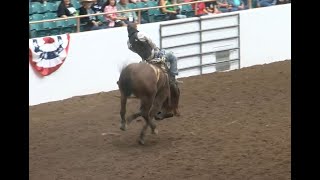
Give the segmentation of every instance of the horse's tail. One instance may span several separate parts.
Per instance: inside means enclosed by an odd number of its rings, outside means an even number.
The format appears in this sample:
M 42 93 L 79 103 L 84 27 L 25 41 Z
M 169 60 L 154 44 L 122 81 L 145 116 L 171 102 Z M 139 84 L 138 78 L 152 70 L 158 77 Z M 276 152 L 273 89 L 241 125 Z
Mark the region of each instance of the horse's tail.
M 118 81 L 117 82 L 119 89 L 122 95 L 126 96 L 127 97 L 131 95 L 132 93 L 132 80 L 130 76 L 130 72 L 128 62 L 124 62 L 126 63 L 123 63 L 119 70 L 120 70 L 120 76 Z
M 117 82 L 119 86 L 119 88 L 122 94 L 127 97 L 131 95 L 132 93 L 132 82 L 131 77 L 122 77 L 124 78 L 119 78 L 121 79 Z
M 131 80 L 130 77 L 126 77 L 120 76 L 120 78 L 118 82 L 119 89 L 121 93 L 121 110 L 120 108 L 121 124 L 120 129 L 124 131 L 126 130 L 127 123 L 125 118 L 126 110 L 126 105 L 128 96 L 130 96 L 132 92 Z

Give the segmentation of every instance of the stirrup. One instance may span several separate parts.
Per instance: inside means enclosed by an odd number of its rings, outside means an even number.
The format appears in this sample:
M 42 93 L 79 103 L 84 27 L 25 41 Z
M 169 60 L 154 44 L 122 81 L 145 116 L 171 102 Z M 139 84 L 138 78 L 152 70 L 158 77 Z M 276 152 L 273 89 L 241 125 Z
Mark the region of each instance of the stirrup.
M 168 78 L 170 78 L 170 82 L 174 82 L 176 84 L 182 84 L 183 82 L 176 79 L 176 75 L 173 75 L 169 72 L 168 72 L 170 77 Z

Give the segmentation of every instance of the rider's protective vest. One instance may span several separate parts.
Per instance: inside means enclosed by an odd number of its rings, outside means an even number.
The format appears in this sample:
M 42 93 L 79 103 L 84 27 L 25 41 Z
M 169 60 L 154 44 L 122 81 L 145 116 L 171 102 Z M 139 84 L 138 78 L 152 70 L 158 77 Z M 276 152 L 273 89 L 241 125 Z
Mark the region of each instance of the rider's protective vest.
M 138 54 L 142 59 L 147 60 L 151 56 L 153 48 L 145 41 L 140 41 L 137 36 L 138 31 L 131 36 L 129 37 L 129 41 L 131 45 L 132 50 Z

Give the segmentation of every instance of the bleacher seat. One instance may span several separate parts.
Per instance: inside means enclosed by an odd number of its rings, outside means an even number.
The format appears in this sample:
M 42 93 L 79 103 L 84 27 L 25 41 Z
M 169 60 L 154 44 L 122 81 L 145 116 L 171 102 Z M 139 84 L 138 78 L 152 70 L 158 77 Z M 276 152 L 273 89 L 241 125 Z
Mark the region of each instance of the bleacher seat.
M 71 4 L 73 5 L 75 9 L 79 9 L 81 6 L 80 2 L 78 1 L 80 0 L 71 0 Z
M 166 15 L 162 13 L 159 9 L 149 9 L 148 12 L 149 18 L 149 22 L 155 22 L 164 21 L 165 19 L 165 17 Z
M 57 13 L 53 12 L 49 12 L 44 14 L 44 18 L 49 19 L 53 19 L 57 18 Z
M 76 32 L 77 19 L 70 19 L 68 20 L 60 20 L 49 22 L 30 24 L 30 37 L 32 38 L 45 36 L 56 35 L 65 33 L 69 33 Z M 47 19 L 53 19 L 58 18 L 56 13 L 59 5 L 60 5 L 61 0 L 48 0 L 47 3 L 43 4 L 38 2 L 35 2 L 29 3 L 29 21 L 35 21 Z M 76 9 L 78 10 L 80 7 L 80 1 L 78 0 L 71 0 L 71 2 Z M 101 18 L 102 21 L 105 22 L 104 18 Z
M 48 2 L 42 5 L 43 11 L 44 12 L 55 12 L 56 14 L 57 10 L 57 4 L 56 4 L 52 2 Z
M 56 28 L 56 23 L 54 22 L 44 22 L 43 25 L 43 29 L 48 30 Z
M 139 8 L 144 8 L 148 7 L 148 4 L 144 2 L 137 2 L 136 5 L 137 10 Z M 143 19 L 149 21 L 148 11 L 147 10 L 143 10 L 142 12 L 141 10 L 141 15 Z M 136 11 L 137 13 L 138 16 L 138 11 Z
M 31 2 L 31 10 L 32 14 L 39 14 L 44 12 L 42 6 L 43 5 L 39 2 Z
M 143 2 L 137 2 L 136 5 L 137 8 L 143 8 L 148 7 L 147 3 Z
M 43 29 L 50 29 L 48 30 L 56 28 L 56 21 L 51 21 L 53 22 L 44 22 L 43 25 Z M 56 17 L 56 13 L 45 13 L 44 15 L 44 19 L 55 19 Z
M 30 24 L 30 28 L 31 32 L 32 30 L 39 31 L 37 30 L 42 30 L 43 26 L 43 23 L 37 23 L 33 24 Z M 43 15 L 41 14 L 33 14 L 32 16 L 31 14 L 32 21 L 39 21 L 44 19 Z M 29 18 L 30 20 L 30 17 Z
M 56 2 L 52 2 L 56 4 L 57 10 L 59 6 L 61 2 L 61 1 L 54 1 Z
M 29 29 L 30 35 L 32 38 L 40 36 L 39 35 L 39 33 L 37 33 L 43 29 L 43 23 L 36 23 L 34 24 L 30 24 Z M 31 14 L 33 15 L 29 16 L 29 21 L 31 18 L 31 21 L 39 21 L 44 19 L 43 14 Z
M 195 11 L 193 10 L 191 5 L 187 4 L 183 5 L 182 5 L 181 9 L 181 13 L 182 15 L 186 15 L 188 17 L 193 17 L 195 15 Z
M 37 31 L 37 37 L 41 37 L 50 36 L 51 34 L 51 30 L 40 30 L 42 31 Z
M 65 28 L 63 27 L 68 27 L 68 21 L 66 20 L 57 20 L 56 23 L 56 27 Z
M 146 2 L 147 6 L 148 7 L 153 7 L 158 6 L 158 1 L 148 1 Z
M 52 29 L 48 31 L 50 33 L 48 34 L 52 36 L 53 35 L 57 35 L 61 34 L 61 33 L 60 29 Z
M 76 27 L 64 27 L 66 28 L 62 28 L 61 33 L 62 34 L 68 33 L 72 33 L 76 32 Z
M 32 7 L 30 2 L 29 4 L 29 15 L 32 15 L 33 13 Z
M 77 20 L 75 19 L 68 19 L 67 22 L 67 27 L 72 27 L 77 26 Z
M 37 36 L 37 35 L 36 31 L 29 31 L 30 35 L 29 39 L 30 38 L 36 38 Z
M 99 21 L 100 21 L 104 24 L 106 24 L 106 21 L 104 15 L 98 15 L 98 17 Z
M 138 6 L 134 3 L 129 3 L 127 4 L 130 10 L 131 9 L 136 9 L 137 7 Z
M 30 31 L 31 37 L 37 36 L 38 37 L 49 35 L 56 35 L 65 33 L 69 33 L 76 32 L 77 20 L 75 19 L 71 19 L 67 20 L 56 20 L 58 21 L 39 23 L 30 25 Z M 29 3 L 29 21 L 36 21 L 46 19 L 53 19 L 58 18 L 56 12 L 61 1 L 59 0 L 48 0 L 46 4 L 42 4 L 38 2 Z M 147 10 L 141 11 L 141 15 L 143 19 L 152 22 L 157 22 L 165 20 L 165 15 L 158 9 L 151 9 Z M 130 9 L 134 9 L 158 6 L 158 1 L 154 1 L 150 0 L 151 1 L 145 2 L 129 3 L 128 5 Z M 188 18 L 194 16 L 194 11 L 190 5 L 182 5 L 181 14 L 187 15 Z M 73 5 L 77 11 L 81 7 L 80 0 L 70 0 Z M 98 19 L 105 24 L 106 21 L 103 15 L 99 15 Z M 82 28 L 82 25 L 79 26 Z

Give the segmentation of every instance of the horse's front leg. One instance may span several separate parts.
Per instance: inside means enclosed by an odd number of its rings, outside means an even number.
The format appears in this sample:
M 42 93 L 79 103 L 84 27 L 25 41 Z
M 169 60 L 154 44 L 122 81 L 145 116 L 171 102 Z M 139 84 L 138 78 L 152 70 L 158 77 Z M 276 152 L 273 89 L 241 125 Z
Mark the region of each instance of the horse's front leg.
M 140 133 L 139 140 L 138 140 L 141 145 L 144 145 L 146 132 L 147 129 L 150 124 L 149 118 L 149 114 L 155 95 L 151 96 L 147 96 L 141 97 L 141 101 L 140 114 L 144 119 L 145 120 L 145 124 L 142 129 Z
M 140 135 L 139 140 L 138 140 L 141 145 L 144 145 L 145 144 L 145 140 L 144 140 L 147 128 L 148 128 L 149 124 L 146 120 L 145 123 L 145 124 L 142 129 L 140 133 Z
M 140 111 L 131 115 L 127 118 L 127 124 L 130 124 L 132 121 L 141 116 L 141 112 Z
M 162 118 L 159 113 L 160 112 L 162 108 L 161 108 L 163 104 L 164 103 L 166 98 L 165 97 L 167 96 L 166 91 L 161 91 L 156 97 L 154 101 L 151 109 L 149 113 L 149 123 L 153 134 L 158 134 L 158 130 L 156 129 L 156 125 L 154 121 L 152 120 L 154 119 L 158 120 Z

